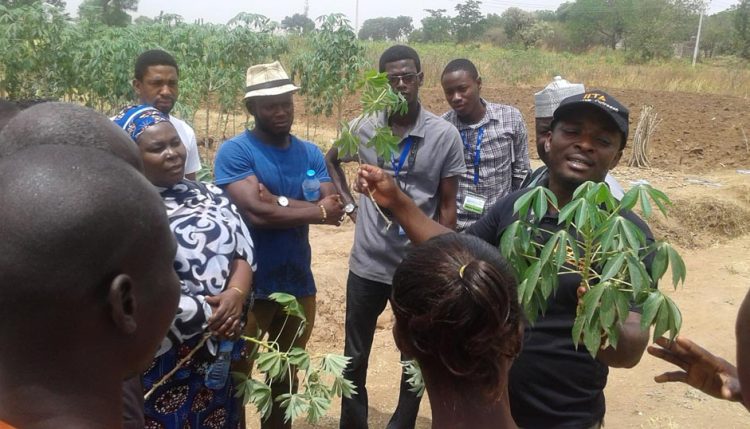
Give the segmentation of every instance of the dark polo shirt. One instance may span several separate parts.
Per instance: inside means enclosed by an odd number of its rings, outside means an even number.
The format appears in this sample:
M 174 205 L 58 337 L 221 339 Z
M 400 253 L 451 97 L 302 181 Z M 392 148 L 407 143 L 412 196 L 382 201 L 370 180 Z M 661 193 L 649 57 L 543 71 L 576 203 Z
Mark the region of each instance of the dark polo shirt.
M 605 413 L 605 400 L 603 390 L 607 382 L 608 366 L 591 357 L 583 345 L 576 349 L 572 340 L 572 329 L 576 313 L 577 291 L 581 278 L 576 274 L 559 275 L 559 286 L 557 292 L 549 299 L 547 313 L 539 316 L 533 326 L 526 326 L 522 351 L 512 365 L 509 376 L 509 394 L 512 416 L 520 428 L 587 428 L 602 420 Z M 518 218 L 513 213 L 513 206 L 517 199 L 532 189 L 526 188 L 512 193 L 500 200 L 479 220 L 466 231 L 498 247 L 503 230 Z M 649 243 L 653 241 L 652 233 L 641 219 L 630 211 L 621 213 L 623 217 L 631 221 L 643 231 Z M 557 214 L 548 214 L 541 221 L 541 227 L 554 233 L 563 228 L 558 223 Z M 651 262 L 649 258 L 645 264 L 650 272 Z

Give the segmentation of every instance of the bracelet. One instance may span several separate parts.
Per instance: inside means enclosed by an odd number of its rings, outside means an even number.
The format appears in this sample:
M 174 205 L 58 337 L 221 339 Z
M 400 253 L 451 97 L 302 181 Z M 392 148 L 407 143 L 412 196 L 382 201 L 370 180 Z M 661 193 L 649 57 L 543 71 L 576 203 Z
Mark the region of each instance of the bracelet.
M 325 208 L 323 204 L 320 204 L 319 206 L 321 213 L 321 224 L 325 223 L 327 219 L 327 213 Z
M 241 296 L 245 296 L 245 292 L 244 292 L 240 289 L 236 287 L 231 287 L 228 289 L 234 290 L 240 294 Z

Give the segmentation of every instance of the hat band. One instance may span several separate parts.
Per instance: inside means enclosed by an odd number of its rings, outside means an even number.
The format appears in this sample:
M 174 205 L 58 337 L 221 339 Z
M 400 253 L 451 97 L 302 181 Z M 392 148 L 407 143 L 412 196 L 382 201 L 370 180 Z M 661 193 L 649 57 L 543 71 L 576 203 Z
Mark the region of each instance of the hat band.
M 277 79 L 279 80 L 274 80 L 249 86 L 246 87 L 246 92 L 256 91 L 257 90 L 273 88 L 282 86 L 287 85 L 292 83 L 290 79 Z

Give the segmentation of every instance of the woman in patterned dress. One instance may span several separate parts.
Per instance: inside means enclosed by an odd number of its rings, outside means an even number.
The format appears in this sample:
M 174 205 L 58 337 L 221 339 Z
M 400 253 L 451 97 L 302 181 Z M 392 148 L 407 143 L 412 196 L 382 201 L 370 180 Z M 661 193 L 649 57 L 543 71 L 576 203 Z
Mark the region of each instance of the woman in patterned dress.
M 250 235 L 235 207 L 219 188 L 207 183 L 194 182 L 184 179 L 185 149 L 175 129 L 166 116 L 153 107 L 141 105 L 125 108 L 114 119 L 137 144 L 143 160 L 145 176 L 161 193 L 178 246 L 174 267 L 181 280 L 182 293 L 177 314 L 150 367 L 143 375 L 144 392 L 148 391 L 167 374 L 201 342 L 204 333 L 212 333 L 211 338 L 181 367 L 145 400 L 146 428 L 204 428 L 208 429 L 245 427 L 242 401 L 235 398 L 231 376 L 223 389 L 211 390 L 204 385 L 206 370 L 213 361 L 219 339 L 236 339 L 244 321 L 254 268 L 253 247 Z M 243 341 L 236 341 L 231 360 L 239 360 Z

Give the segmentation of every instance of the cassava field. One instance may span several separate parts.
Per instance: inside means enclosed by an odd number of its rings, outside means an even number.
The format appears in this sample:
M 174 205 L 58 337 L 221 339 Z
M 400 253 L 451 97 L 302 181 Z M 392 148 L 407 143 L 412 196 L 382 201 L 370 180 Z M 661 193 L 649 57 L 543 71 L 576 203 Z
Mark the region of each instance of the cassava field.
M 739 305 L 750 284 L 750 235 L 750 174 L 750 143 L 746 134 L 750 132 L 750 99 L 740 96 L 659 90 L 620 89 L 604 86 L 605 90 L 631 107 L 631 128 L 635 129 L 642 106 L 651 104 L 661 121 L 650 144 L 651 170 L 626 167 L 630 152 L 627 148 L 620 165 L 612 172 L 627 189 L 637 180 L 646 180 L 669 195 L 675 204 L 669 218 L 655 218 L 649 222 L 656 234 L 676 244 L 685 258 L 688 274 L 685 286 L 675 291 L 667 290 L 683 311 L 683 334 L 734 362 L 734 322 Z M 608 410 L 605 421 L 607 428 L 750 428 L 750 414 L 738 404 L 715 400 L 683 384 L 660 385 L 653 382 L 652 376 L 672 368 L 646 354 L 635 369 L 611 371 L 606 393 Z M 318 287 L 318 312 L 310 350 L 343 352 L 344 331 L 345 283 L 354 227 L 348 220 L 341 228 L 312 226 L 313 268 Z M 369 370 L 370 425 L 374 428 L 385 427 L 397 400 L 399 373 L 398 354 L 391 336 L 392 314 L 387 308 L 378 323 Z M 495 86 L 486 79 L 482 94 L 486 99 L 518 106 L 523 113 L 533 139 L 533 94 L 540 86 Z M 297 97 L 296 134 L 304 138 L 309 131 L 309 138 L 325 149 L 329 148 L 336 129 L 334 120 L 306 117 L 301 97 Z M 443 113 L 447 108 L 440 90 L 429 79 L 421 93 L 422 102 L 431 111 Z M 416 427 L 429 428 L 431 424 L 429 402 L 424 399 Z M 322 420 L 318 427 L 338 427 L 339 404 L 335 402 L 329 415 Z M 355 97 L 346 104 L 344 117 L 352 117 L 357 108 Z M 256 416 L 248 409 L 249 428 L 258 427 Z M 204 160 L 213 159 L 213 149 L 203 149 Z M 539 165 L 538 156 L 531 148 L 532 166 Z M 308 427 L 304 422 L 295 427 Z M 196 123 L 201 124 L 200 111 Z

